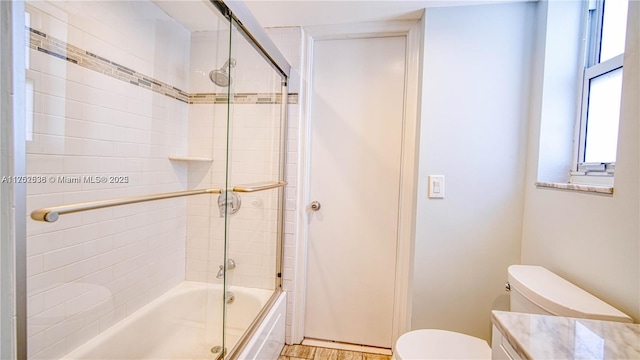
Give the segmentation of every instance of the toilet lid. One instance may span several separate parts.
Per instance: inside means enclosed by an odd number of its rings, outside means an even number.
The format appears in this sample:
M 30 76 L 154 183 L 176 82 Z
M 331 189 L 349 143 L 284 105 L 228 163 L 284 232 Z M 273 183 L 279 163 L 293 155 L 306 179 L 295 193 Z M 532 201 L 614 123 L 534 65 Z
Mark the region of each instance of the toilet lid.
M 404 334 L 397 340 L 394 350 L 394 355 L 397 360 L 450 359 L 491 359 L 491 349 L 486 341 L 478 338 L 463 334 L 444 330 L 430 329 L 422 329 L 408 332 Z
M 610 321 L 626 322 L 631 323 L 633 319 L 607 303 L 541 266 L 527 265 L 511 265 L 508 269 L 508 279 L 511 287 L 535 305 L 554 315 Z

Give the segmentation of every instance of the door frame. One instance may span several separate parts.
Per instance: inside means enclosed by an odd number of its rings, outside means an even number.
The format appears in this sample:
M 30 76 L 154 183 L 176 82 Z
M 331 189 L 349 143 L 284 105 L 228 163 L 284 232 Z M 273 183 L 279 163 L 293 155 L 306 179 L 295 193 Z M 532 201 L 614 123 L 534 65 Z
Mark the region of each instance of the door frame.
M 392 335 L 392 344 L 401 335 L 410 329 L 413 256 L 417 194 L 419 135 L 419 90 L 421 85 L 422 33 L 419 26 L 423 20 L 412 21 L 395 21 L 307 27 L 303 28 L 302 78 L 300 93 L 301 100 L 297 170 L 298 176 L 297 186 L 299 190 L 296 201 L 296 218 L 295 261 L 293 271 L 293 294 L 291 330 L 291 342 L 299 344 L 303 340 L 305 332 L 305 321 L 307 266 L 308 229 L 310 164 L 310 122 L 313 58 L 315 41 L 397 36 L 406 37 L 405 70 L 405 92 L 403 108 L 402 152 L 398 217 L 398 226 Z

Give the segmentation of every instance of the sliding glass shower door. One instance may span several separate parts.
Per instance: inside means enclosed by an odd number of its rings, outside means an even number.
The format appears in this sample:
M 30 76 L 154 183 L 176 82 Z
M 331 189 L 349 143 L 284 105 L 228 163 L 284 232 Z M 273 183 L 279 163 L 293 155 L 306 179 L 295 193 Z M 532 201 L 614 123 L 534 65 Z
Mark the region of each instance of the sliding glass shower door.
M 27 275 L 27 350 L 29 359 L 136 359 L 233 358 L 248 338 L 248 334 L 280 290 L 280 266 L 284 197 L 286 78 L 225 5 L 217 1 L 44 1 L 26 1 L 26 135 Z
M 27 117 L 26 168 L 30 177 L 27 186 L 27 270 L 28 358 L 94 358 L 129 359 L 187 358 L 217 358 L 224 352 L 224 272 L 219 272 L 219 266 L 225 264 L 225 208 L 219 206 L 218 197 L 226 188 L 226 132 L 228 116 L 227 87 L 218 88 L 209 74 L 224 67 L 230 51 L 230 20 L 208 1 L 160 2 L 148 1 L 27 1 Z
M 227 125 L 227 157 L 226 186 L 229 206 L 227 210 L 225 252 L 227 263 L 235 265 L 225 278 L 225 291 L 227 295 L 224 328 L 226 346 L 231 350 L 239 343 L 280 286 L 280 262 L 283 219 L 285 136 L 286 79 L 256 47 L 241 27 L 233 19 L 231 37 L 231 58 L 229 94 L 229 119 Z

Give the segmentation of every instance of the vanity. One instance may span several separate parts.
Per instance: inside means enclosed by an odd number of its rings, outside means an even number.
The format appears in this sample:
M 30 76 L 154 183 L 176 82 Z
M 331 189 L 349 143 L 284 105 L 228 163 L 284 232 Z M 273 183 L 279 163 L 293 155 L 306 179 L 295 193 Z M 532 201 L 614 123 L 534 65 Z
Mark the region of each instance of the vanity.
M 567 359 L 640 359 L 640 324 L 593 320 L 523 313 L 499 311 L 492 311 L 492 359 L 521 359 L 536 360 Z

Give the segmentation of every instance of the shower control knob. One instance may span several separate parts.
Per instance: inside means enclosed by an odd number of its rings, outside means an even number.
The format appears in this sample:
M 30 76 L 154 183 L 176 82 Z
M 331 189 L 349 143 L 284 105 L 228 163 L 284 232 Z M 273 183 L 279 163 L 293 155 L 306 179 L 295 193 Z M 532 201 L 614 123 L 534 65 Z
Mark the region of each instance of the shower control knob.
M 313 201 L 310 206 L 313 211 L 316 211 L 320 210 L 321 206 L 321 204 L 317 201 Z

